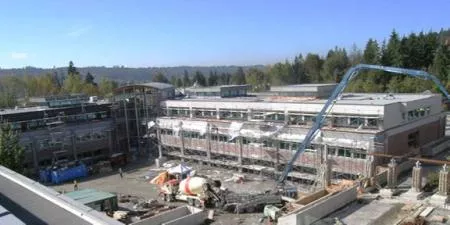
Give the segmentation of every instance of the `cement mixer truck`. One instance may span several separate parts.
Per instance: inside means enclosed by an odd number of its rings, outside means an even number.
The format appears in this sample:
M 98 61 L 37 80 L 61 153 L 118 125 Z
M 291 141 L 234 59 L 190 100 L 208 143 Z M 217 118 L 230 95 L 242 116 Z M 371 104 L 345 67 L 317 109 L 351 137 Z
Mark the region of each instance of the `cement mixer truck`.
M 168 181 L 161 185 L 161 190 L 160 194 L 164 200 L 169 202 L 174 201 L 184 201 L 193 206 L 201 208 L 208 207 L 218 207 L 221 203 L 221 199 L 217 193 L 213 189 L 207 178 L 199 177 L 188 177 L 185 179 L 180 181 L 176 179 L 172 179 Z M 220 186 L 220 182 L 215 182 L 215 187 Z

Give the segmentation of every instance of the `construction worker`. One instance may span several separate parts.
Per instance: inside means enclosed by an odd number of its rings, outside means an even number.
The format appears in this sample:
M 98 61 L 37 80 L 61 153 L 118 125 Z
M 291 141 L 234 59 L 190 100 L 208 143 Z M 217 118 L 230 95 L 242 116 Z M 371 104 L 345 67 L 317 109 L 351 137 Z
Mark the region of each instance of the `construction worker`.
M 119 168 L 119 174 L 121 179 L 123 179 L 123 172 L 121 168 Z
M 77 180 L 74 180 L 73 184 L 74 182 L 74 191 L 77 191 L 78 189 L 78 185 Z

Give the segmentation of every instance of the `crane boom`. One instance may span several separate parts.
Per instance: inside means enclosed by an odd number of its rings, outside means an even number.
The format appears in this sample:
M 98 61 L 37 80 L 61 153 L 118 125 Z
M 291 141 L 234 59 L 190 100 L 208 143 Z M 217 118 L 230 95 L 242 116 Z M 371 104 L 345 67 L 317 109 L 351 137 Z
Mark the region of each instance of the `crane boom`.
M 356 77 L 361 70 L 379 70 L 399 74 L 403 74 L 422 79 L 426 80 L 430 80 L 434 82 L 445 96 L 447 101 L 450 101 L 450 97 L 446 89 L 436 77 L 424 71 L 418 70 L 384 66 L 364 64 L 360 64 L 350 68 L 347 72 L 346 72 L 341 81 L 336 87 L 329 98 L 327 100 L 323 107 L 316 117 L 314 123 L 312 127 L 308 132 L 304 139 L 301 143 L 293 156 L 288 163 L 283 172 L 279 178 L 278 183 L 283 184 L 289 173 L 292 169 L 294 163 L 297 159 L 305 150 L 309 146 L 311 142 L 314 138 L 317 132 L 322 126 L 326 118 L 326 116 L 333 106 L 339 95 L 341 95 L 348 84 L 354 77 Z

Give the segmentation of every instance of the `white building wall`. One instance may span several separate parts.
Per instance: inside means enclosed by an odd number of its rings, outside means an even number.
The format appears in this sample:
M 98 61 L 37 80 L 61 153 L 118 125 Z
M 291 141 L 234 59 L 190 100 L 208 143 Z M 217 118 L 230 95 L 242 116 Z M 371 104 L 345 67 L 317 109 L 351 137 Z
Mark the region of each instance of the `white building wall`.
M 384 110 L 384 119 L 383 126 L 385 130 L 404 124 L 408 123 L 413 121 L 408 121 L 408 111 L 415 110 L 421 108 L 425 108 L 430 107 L 430 115 L 425 114 L 425 116 L 421 118 L 416 120 L 424 119 L 428 117 L 432 117 L 433 115 L 437 115 L 441 113 L 443 109 L 441 104 L 442 98 L 440 95 L 435 95 L 428 98 L 410 101 L 403 103 L 393 103 L 385 106 Z M 405 113 L 405 119 L 403 119 L 402 113 Z
M 259 110 L 266 110 L 296 112 L 310 113 L 316 115 L 322 108 L 324 104 L 314 103 L 299 103 L 267 102 L 221 102 L 217 100 L 213 101 L 181 101 L 173 100 L 175 101 L 168 100 L 163 103 L 163 107 L 171 107 L 176 108 L 180 107 L 189 108 L 198 108 L 227 109 L 236 110 L 240 109 L 242 110 L 250 108 L 256 111 Z M 332 109 L 331 113 L 338 114 L 367 115 L 377 115 L 381 117 L 383 116 L 385 110 L 383 105 L 359 105 L 341 104 L 337 103 Z

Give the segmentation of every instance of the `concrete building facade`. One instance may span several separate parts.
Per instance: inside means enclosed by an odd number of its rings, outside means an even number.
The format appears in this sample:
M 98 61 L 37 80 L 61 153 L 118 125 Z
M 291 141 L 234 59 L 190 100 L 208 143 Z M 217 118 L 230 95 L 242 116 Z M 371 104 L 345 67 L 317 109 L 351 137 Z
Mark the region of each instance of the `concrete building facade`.
M 292 93 L 289 98 L 269 93 L 255 97 L 217 98 L 194 98 L 163 101 L 161 105 L 165 114 L 156 120 L 161 153 L 184 158 L 201 159 L 205 161 L 225 161 L 229 164 L 244 168 L 259 165 L 276 170 L 288 162 L 312 125 L 315 117 L 322 107 L 326 100 L 320 98 L 325 93 L 321 93 L 319 98 L 311 95 L 314 90 L 308 85 L 309 94 L 295 93 L 295 90 L 288 90 Z M 441 96 L 433 94 L 370 94 L 348 93 L 341 96 L 327 116 L 327 121 L 305 153 L 301 155 L 295 163 L 296 169 L 291 174 L 313 171 L 326 160 L 331 160 L 332 168 L 335 173 L 351 175 L 361 174 L 368 175 L 371 161 L 368 156 L 372 153 L 402 155 L 419 152 L 421 147 L 444 136 L 445 130 L 445 118 L 441 104 Z M 385 163 L 385 158 L 376 158 L 374 164 Z M 298 92 L 304 91 L 300 84 Z M 324 90 L 317 87 L 316 92 Z M 293 96 L 309 96 L 307 97 L 291 97 Z
M 62 98 L 48 98 L 45 106 L 11 109 L 3 109 L 0 113 L 0 120 L 9 123 L 12 129 L 18 132 L 20 136 L 20 144 L 24 147 L 25 153 L 25 159 L 24 164 L 26 168 L 37 171 L 39 167 L 49 166 L 56 157 L 59 160 L 74 160 L 95 161 L 108 156 L 115 151 L 115 143 L 114 135 L 116 131 L 113 126 L 113 120 L 111 116 L 111 104 L 107 102 L 97 102 L 81 101 L 78 95 L 72 100 L 69 95 Z

